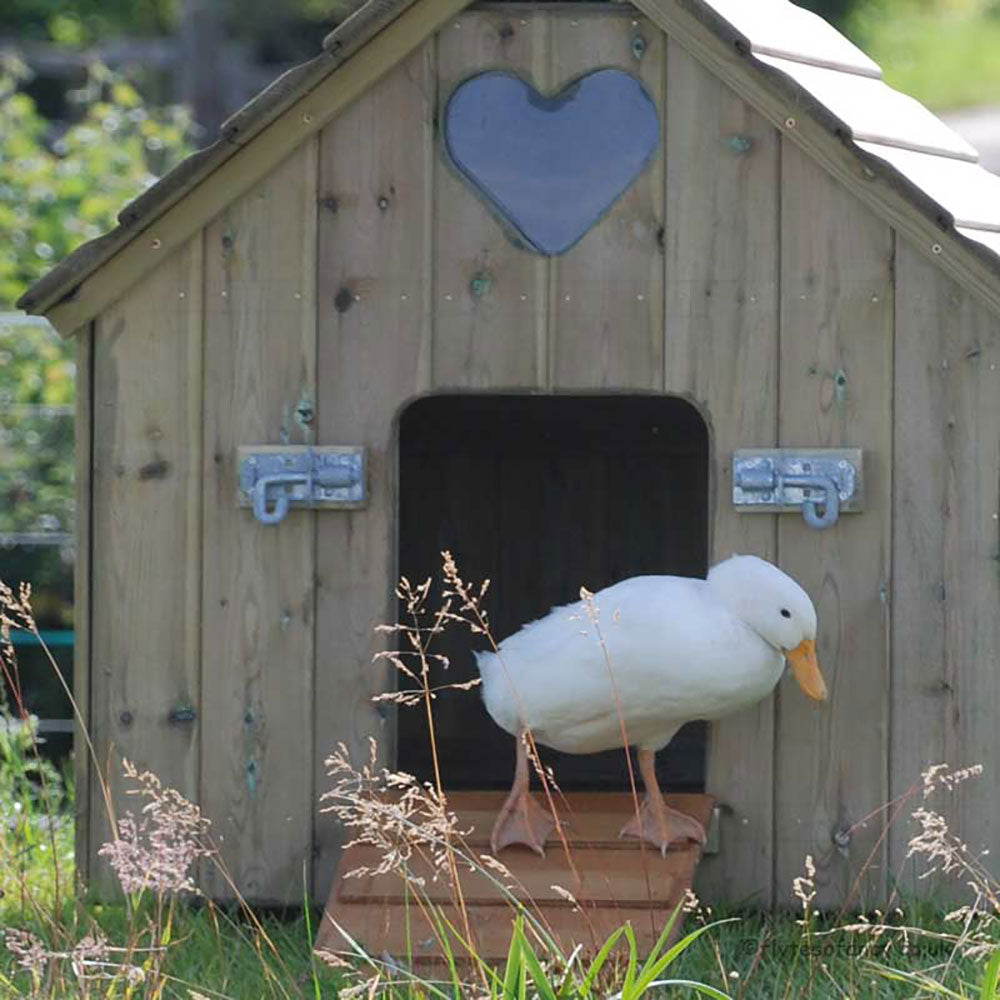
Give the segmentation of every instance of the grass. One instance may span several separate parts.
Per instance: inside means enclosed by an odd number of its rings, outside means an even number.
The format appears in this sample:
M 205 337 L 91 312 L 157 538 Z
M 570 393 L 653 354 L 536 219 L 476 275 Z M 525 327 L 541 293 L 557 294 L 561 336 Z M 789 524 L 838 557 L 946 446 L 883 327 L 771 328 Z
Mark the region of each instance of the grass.
M 883 0 L 863 6 L 849 23 L 848 32 L 858 45 L 882 67 L 886 82 L 895 88 L 916 98 L 936 112 L 986 105 L 1000 105 L 1000 5 L 975 0 L 932 4 Z
M 721 924 L 689 947 L 670 969 L 673 978 L 699 981 L 739 998 L 784 1000 L 803 998 L 902 998 L 916 995 L 911 984 L 885 979 L 858 954 L 862 943 L 848 935 L 805 943 L 796 914 L 768 915 L 722 911 L 714 916 L 739 918 L 733 923 Z M 280 953 L 283 968 L 262 962 L 260 944 L 249 925 L 231 913 L 204 906 L 184 906 L 177 911 L 172 945 L 162 971 L 167 980 L 164 996 L 188 998 L 190 988 L 211 997 L 258 998 L 314 998 L 317 984 L 323 997 L 334 996 L 341 974 L 311 959 L 306 917 L 301 913 L 261 916 L 265 931 Z M 133 919 L 124 906 L 75 905 L 67 906 L 62 918 L 65 926 L 81 930 L 94 920 L 112 941 L 127 941 Z M 900 972 L 914 974 L 932 970 L 946 960 L 951 950 L 947 944 L 930 947 L 911 944 L 910 954 L 903 954 L 901 945 L 893 946 L 880 961 Z M 11 954 L 0 948 L 0 996 L 5 996 L 3 982 L 15 984 L 6 995 L 30 995 L 30 976 L 17 970 Z M 960 958 L 944 981 L 950 989 L 960 989 L 964 980 L 968 996 L 976 996 L 974 989 L 983 963 Z M 943 920 L 941 909 L 923 905 L 912 908 L 907 918 L 930 932 L 953 933 L 954 927 Z M 9 895 L 0 900 L 0 925 L 23 926 L 45 933 L 43 925 L 25 914 Z M 52 866 L 41 856 L 31 867 L 31 878 L 45 879 Z M 315 928 L 319 910 L 310 912 L 310 926 Z M 821 933 L 827 927 L 821 920 L 816 926 Z
M 139 797 L 134 826 L 125 823 L 105 853 L 123 889 L 119 903 L 97 903 L 75 889 L 71 786 L 38 756 L 30 722 L 19 712 L 21 726 L 0 726 L 0 918 L 5 947 L 0 947 L 0 997 L 219 1000 L 249 998 L 391 997 L 397 1000 L 487 998 L 499 1000 L 637 1000 L 644 996 L 792 1000 L 945 996 L 997 1000 L 1000 971 L 999 884 L 922 803 L 925 819 L 919 850 L 939 866 L 957 872 L 975 888 L 975 907 L 952 914 L 926 901 L 843 921 L 815 913 L 812 862 L 792 888 L 801 908 L 791 913 L 711 912 L 690 900 L 683 940 L 668 949 L 666 930 L 650 956 L 640 955 L 628 924 L 619 929 L 597 955 L 562 954 L 546 944 L 545 930 L 511 897 L 511 948 L 505 965 L 490 968 L 472 951 L 462 955 L 469 924 L 446 927 L 444 910 L 436 911 L 442 950 L 472 962 L 437 982 L 387 968 L 383 958 L 348 948 L 328 963 L 312 953 L 311 944 L 321 913 L 309 905 L 288 914 L 256 913 L 243 903 L 221 908 L 187 890 L 195 864 L 216 862 L 199 809 L 124 762 L 125 776 Z M 383 863 L 405 880 L 418 905 L 427 906 L 427 896 L 408 874 L 408 858 L 432 859 L 454 894 L 452 913 L 464 912 L 456 867 L 480 862 L 467 851 L 441 789 L 378 768 L 373 759 L 357 768 L 339 753 L 332 756 L 330 806 L 353 837 L 383 849 Z M 394 699 L 426 713 L 431 740 L 435 732 L 428 670 L 431 640 L 449 623 L 463 625 L 492 640 L 479 602 L 486 589 L 467 587 L 446 556 L 446 607 L 428 611 L 429 585 L 400 587 L 411 621 L 384 630 L 399 636 L 406 651 L 387 654 L 404 678 Z M 16 596 L 0 582 L 0 632 L 15 624 L 35 631 L 26 591 Z M 951 772 L 937 768 L 925 775 L 925 792 L 947 792 L 977 771 Z M 10 687 L 17 692 L 16 659 L 0 633 L 0 661 Z M 494 859 L 488 870 L 502 873 L 503 865 Z

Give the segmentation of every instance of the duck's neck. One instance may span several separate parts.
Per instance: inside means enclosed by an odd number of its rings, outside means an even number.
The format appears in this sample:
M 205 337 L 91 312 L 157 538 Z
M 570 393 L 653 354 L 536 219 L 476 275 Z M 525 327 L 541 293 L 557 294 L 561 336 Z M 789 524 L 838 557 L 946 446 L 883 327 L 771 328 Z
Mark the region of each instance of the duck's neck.
M 746 589 L 745 584 L 724 573 L 718 573 L 714 570 L 708 575 L 707 584 L 714 597 L 736 618 L 770 647 L 780 652 L 780 647 L 763 634 L 754 623 L 759 617 L 757 610 L 756 595 Z

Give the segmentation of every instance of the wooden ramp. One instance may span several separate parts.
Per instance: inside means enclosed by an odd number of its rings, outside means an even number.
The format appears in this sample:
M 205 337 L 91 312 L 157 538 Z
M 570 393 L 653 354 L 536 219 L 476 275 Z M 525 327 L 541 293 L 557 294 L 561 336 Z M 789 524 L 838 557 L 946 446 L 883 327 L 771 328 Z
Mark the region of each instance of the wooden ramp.
M 702 851 L 695 844 L 670 850 L 665 858 L 650 846 L 618 838 L 618 831 L 634 811 L 631 795 L 616 793 L 577 793 L 566 796 L 567 808 L 560 809 L 574 866 L 569 865 L 564 848 L 553 834 L 543 858 L 526 849 L 514 847 L 501 852 L 500 859 L 517 881 L 512 890 L 567 954 L 578 944 L 593 952 L 619 925 L 630 921 L 642 952 L 652 947 L 672 911 L 690 886 Z M 376 848 L 360 845 L 348 849 L 342 857 L 314 947 L 341 953 L 348 947 L 330 917 L 375 957 L 387 954 L 403 961 L 410 954 L 416 963 L 441 961 L 441 946 L 426 914 L 396 873 L 343 877 L 358 868 L 376 866 L 381 859 Z M 500 877 L 465 868 L 459 875 L 477 953 L 485 959 L 500 962 L 506 957 L 514 912 L 501 887 L 492 880 Z M 448 802 L 459 817 L 459 829 L 472 830 L 467 842 L 476 855 L 489 853 L 488 835 L 505 794 L 497 792 L 454 792 Z M 414 860 L 410 866 L 416 876 L 426 876 L 425 894 L 458 929 L 464 929 L 446 880 L 431 881 L 431 865 Z M 667 803 L 698 818 L 707 828 L 714 800 L 705 795 L 667 795 Z M 452 940 L 452 948 L 458 958 L 460 948 Z

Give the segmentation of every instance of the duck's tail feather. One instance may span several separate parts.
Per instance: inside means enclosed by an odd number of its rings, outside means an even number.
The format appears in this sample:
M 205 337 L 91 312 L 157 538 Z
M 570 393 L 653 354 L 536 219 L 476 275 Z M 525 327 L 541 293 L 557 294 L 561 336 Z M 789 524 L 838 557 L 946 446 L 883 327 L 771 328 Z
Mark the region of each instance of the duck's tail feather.
M 481 694 L 487 711 L 497 724 L 507 731 L 516 735 L 520 728 L 517 709 L 509 685 L 504 678 L 503 667 L 497 654 L 492 651 L 473 651 L 482 681 Z

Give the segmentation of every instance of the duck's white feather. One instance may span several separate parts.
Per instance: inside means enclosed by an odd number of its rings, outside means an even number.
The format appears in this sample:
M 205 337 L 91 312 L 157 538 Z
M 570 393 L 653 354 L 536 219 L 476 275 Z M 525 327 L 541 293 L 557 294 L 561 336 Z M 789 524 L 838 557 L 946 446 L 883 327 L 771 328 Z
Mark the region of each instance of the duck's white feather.
M 540 743 L 565 752 L 588 753 L 622 746 L 622 719 L 629 743 L 654 750 L 665 746 L 684 722 L 694 719 L 715 718 L 754 703 L 771 691 L 783 671 L 784 655 L 731 611 L 706 580 L 661 576 L 631 578 L 597 593 L 593 599 L 599 613 L 599 629 L 589 619 L 582 601 L 555 609 L 546 617 L 528 625 L 499 644 L 499 653 L 477 653 L 486 708 L 497 723 L 512 734 L 527 726 Z

